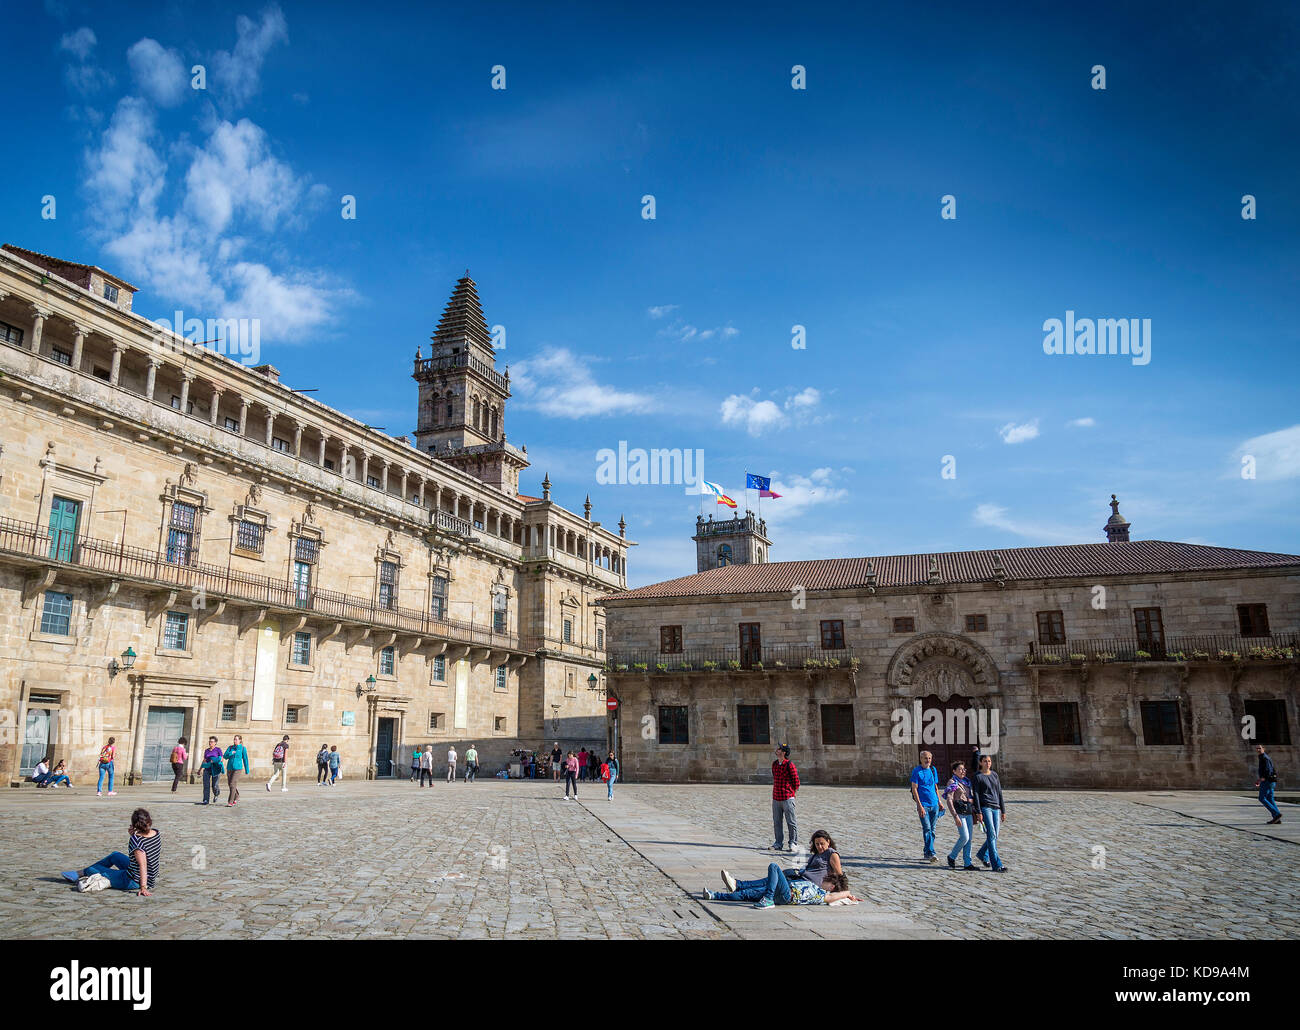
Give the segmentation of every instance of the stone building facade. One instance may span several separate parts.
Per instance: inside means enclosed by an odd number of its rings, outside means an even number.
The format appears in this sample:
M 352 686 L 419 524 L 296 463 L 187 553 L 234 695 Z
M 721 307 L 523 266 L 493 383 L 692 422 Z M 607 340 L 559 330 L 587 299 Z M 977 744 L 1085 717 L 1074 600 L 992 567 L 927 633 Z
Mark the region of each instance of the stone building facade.
M 1295 745 L 1300 617 L 1300 556 L 1155 541 L 1131 541 L 1115 501 L 1105 543 L 723 567 L 604 598 L 610 633 L 610 692 L 620 700 L 623 761 L 629 775 L 651 780 L 763 781 L 769 778 L 772 746 L 788 742 L 806 783 L 901 784 L 923 748 L 932 752 L 943 772 L 982 738 L 1008 786 L 1245 788 L 1254 782 L 1254 742 L 1267 744 L 1285 784 L 1300 779 Z
M 628 541 L 622 518 L 616 532 L 551 500 L 548 478 L 539 497 L 517 492 L 528 454 L 505 440 L 508 376 L 497 374 L 473 280 L 459 280 L 433 339 L 434 365 L 417 353 L 414 371 L 420 404 L 438 394 L 442 407 L 419 411 L 416 444 L 378 431 L 284 385 L 270 364 L 251 368 L 172 334 L 131 311 L 129 284 L 100 270 L 15 248 L 0 249 L 0 715 L 10 723 L 0 747 L 4 776 L 17 783 L 44 754 L 67 760 L 76 783 L 90 778 L 103 740 L 117 737 L 119 778 L 170 778 L 167 761 L 176 738 L 243 737 L 257 773 L 268 772 L 273 742 L 291 735 L 291 776 L 311 776 L 320 743 L 338 744 L 346 777 L 404 775 L 414 746 L 476 743 L 486 773 L 502 768 L 514 749 L 606 744 L 605 696 L 588 685 L 604 665 L 604 613 L 593 602 L 626 585 Z

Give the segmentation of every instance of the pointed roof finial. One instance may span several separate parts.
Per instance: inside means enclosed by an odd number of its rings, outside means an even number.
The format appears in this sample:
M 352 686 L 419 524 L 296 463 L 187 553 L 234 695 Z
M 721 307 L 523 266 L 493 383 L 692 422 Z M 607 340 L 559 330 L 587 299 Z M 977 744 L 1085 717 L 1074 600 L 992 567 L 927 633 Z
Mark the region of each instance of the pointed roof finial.
M 1104 527 L 1108 542 L 1130 542 L 1129 531 L 1131 524 L 1125 520 L 1119 511 L 1119 503 L 1116 495 L 1112 494 L 1110 505 L 1112 512 Z
M 621 514 L 618 524 L 620 538 L 625 537 L 626 525 L 625 519 L 623 514 Z
M 590 521 L 591 511 L 592 507 L 589 494 L 585 497 L 584 508 L 584 516 L 587 521 Z
M 542 483 L 543 491 L 543 500 L 550 500 L 551 481 L 549 479 L 549 473 L 547 473 Z

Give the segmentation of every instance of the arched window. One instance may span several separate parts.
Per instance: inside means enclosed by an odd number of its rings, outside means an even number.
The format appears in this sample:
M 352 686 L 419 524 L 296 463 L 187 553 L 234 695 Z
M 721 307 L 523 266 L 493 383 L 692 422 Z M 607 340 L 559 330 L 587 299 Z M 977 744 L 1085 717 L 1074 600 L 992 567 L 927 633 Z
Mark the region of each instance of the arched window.
M 472 419 L 471 424 L 476 428 L 478 428 L 480 417 L 480 402 L 476 397 L 473 401 L 472 412 Z
M 717 550 L 717 567 L 723 567 L 733 563 L 731 545 L 725 544 L 721 544 Z
M 449 425 L 451 423 L 453 416 L 453 405 L 452 396 L 448 394 L 445 407 L 445 417 Z
M 494 409 L 491 414 L 490 437 L 495 440 L 498 436 L 498 412 Z

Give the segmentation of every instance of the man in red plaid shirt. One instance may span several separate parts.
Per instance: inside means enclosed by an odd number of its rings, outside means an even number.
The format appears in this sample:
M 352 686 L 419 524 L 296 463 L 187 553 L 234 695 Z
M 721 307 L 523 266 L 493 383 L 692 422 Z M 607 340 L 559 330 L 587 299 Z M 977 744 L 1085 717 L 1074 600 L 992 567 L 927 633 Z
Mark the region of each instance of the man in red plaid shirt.
M 797 826 L 794 800 L 800 784 L 796 767 L 789 759 L 790 749 L 788 745 L 779 745 L 776 749 L 772 769 L 773 778 L 772 809 L 775 837 L 775 841 L 770 850 L 777 851 L 787 850 L 793 853 L 797 844 Z M 783 818 L 788 827 L 788 849 L 783 848 Z

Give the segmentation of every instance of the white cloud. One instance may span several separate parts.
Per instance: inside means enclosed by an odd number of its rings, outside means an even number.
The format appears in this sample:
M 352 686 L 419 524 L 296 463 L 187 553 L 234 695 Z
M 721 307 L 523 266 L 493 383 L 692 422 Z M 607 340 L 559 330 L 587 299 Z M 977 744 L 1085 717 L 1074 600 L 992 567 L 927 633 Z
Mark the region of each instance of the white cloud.
M 1253 456 L 1256 480 L 1275 481 L 1300 477 L 1300 424 L 1291 427 L 1248 439 L 1238 447 L 1236 453 L 1239 463 L 1242 458 Z
M 235 105 L 243 105 L 260 90 L 260 74 L 266 55 L 274 44 L 288 39 L 287 26 L 283 13 L 278 6 L 272 5 L 262 12 L 260 24 L 241 14 L 236 21 L 237 41 L 233 51 L 219 51 L 212 58 L 212 76 L 215 84 Z
M 217 124 L 206 145 L 195 153 L 186 177 L 186 209 L 212 232 L 223 232 L 238 211 L 257 219 L 262 229 L 272 229 L 281 218 L 295 209 L 303 193 L 303 184 L 288 167 L 270 154 L 266 133 L 246 118 L 234 124 L 224 120 Z
M 108 127 L 101 136 L 99 148 L 87 153 L 87 186 L 97 201 L 95 212 L 97 217 L 115 222 L 133 208 L 145 212 L 152 212 L 165 183 L 165 163 L 153 147 L 156 131 L 152 111 L 144 101 L 127 96 L 119 102 Z
M 723 424 L 741 426 L 752 436 L 758 436 L 768 430 L 783 425 L 786 419 L 780 408 L 770 400 L 755 400 L 752 396 L 742 395 L 731 395 L 722 402 L 720 412 Z
M 676 310 L 680 306 L 675 304 L 654 306 L 647 309 L 648 316 L 653 319 L 660 319 Z
M 1073 543 L 1090 539 L 1089 535 L 1083 528 L 1058 524 L 1040 523 L 1009 516 L 1006 508 L 990 503 L 981 503 L 974 509 L 973 518 L 976 524 L 997 529 L 1038 542 L 1056 544 Z
M 161 107 L 175 107 L 183 101 L 189 84 L 186 70 L 178 51 L 164 47 L 154 39 L 145 37 L 127 49 L 127 58 L 133 75 L 142 93 Z
M 695 339 L 708 340 L 717 337 L 728 339 L 740 334 L 740 330 L 730 326 L 709 328 L 701 330 L 694 325 L 675 319 L 672 323 L 659 331 L 659 336 L 676 340 L 680 342 L 688 342 Z M 649 309 L 653 311 L 659 309 Z
M 1039 419 L 1034 419 L 1033 421 L 1018 425 L 1011 423 L 1004 425 L 999 431 L 1004 443 L 1015 444 L 1036 438 L 1039 434 Z
M 73 32 L 63 35 L 60 40 L 59 46 L 60 50 L 73 54 L 79 61 L 85 61 L 97 43 L 97 38 L 92 29 L 86 26 L 82 26 Z
M 821 396 L 818 390 L 812 387 L 808 387 L 787 400 L 784 407 L 788 410 L 811 410 L 819 405 Z
M 1067 427 L 1076 428 L 1090 428 L 1096 425 L 1095 419 L 1091 417 L 1082 417 L 1071 420 L 1067 423 Z
M 656 404 L 651 397 L 596 383 L 587 364 L 566 348 L 551 347 L 536 356 L 511 366 L 512 384 L 523 397 L 525 406 L 554 417 L 577 418 L 618 414 L 638 414 L 655 410 Z
M 764 507 L 764 518 L 771 523 L 777 523 L 803 515 L 813 507 L 835 503 L 849 496 L 848 489 L 839 485 L 833 470 L 827 467 L 815 469 L 807 475 L 794 474 L 785 478 L 774 473 L 772 480 L 772 490 L 781 496 Z

